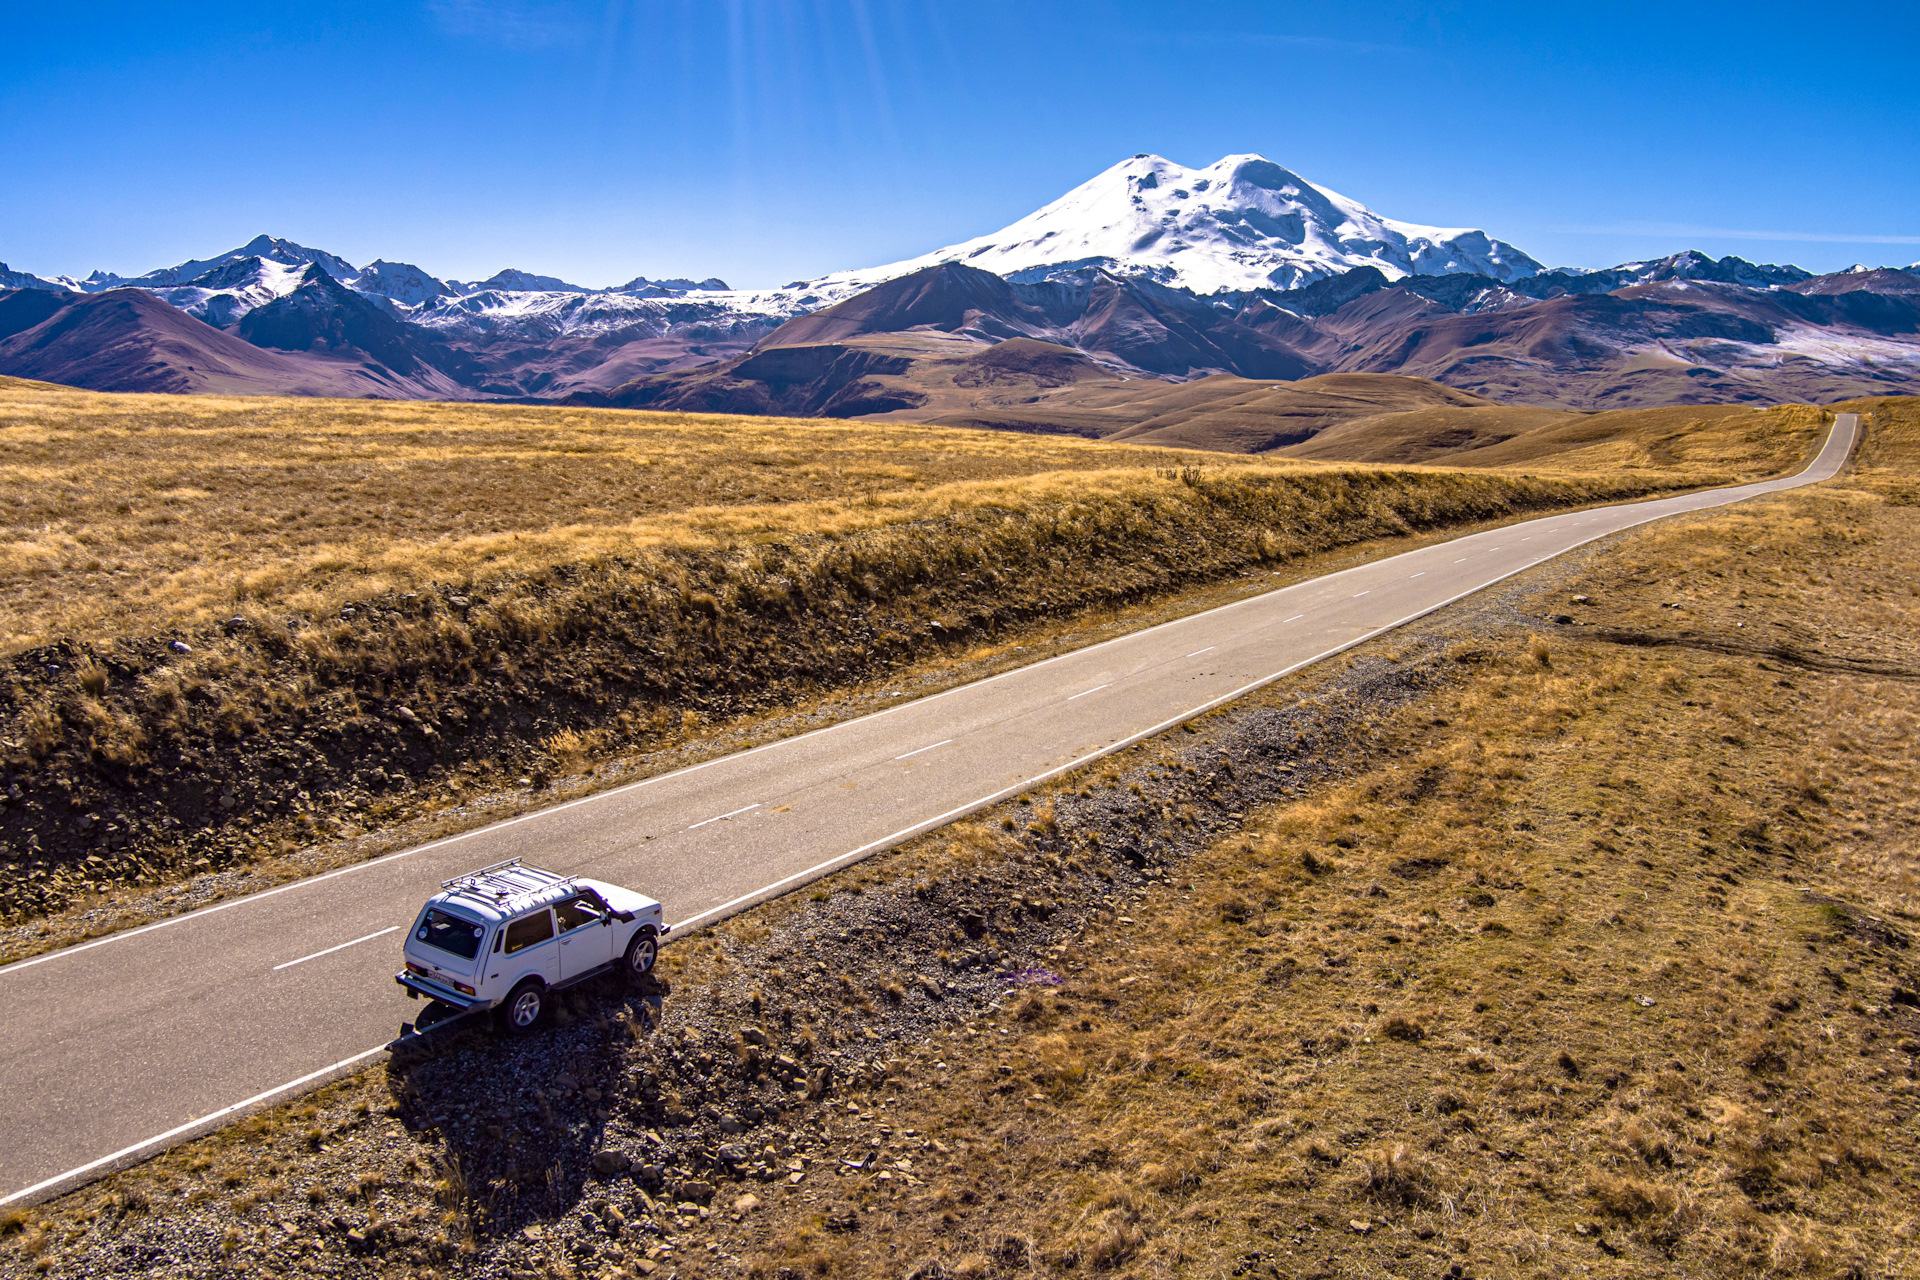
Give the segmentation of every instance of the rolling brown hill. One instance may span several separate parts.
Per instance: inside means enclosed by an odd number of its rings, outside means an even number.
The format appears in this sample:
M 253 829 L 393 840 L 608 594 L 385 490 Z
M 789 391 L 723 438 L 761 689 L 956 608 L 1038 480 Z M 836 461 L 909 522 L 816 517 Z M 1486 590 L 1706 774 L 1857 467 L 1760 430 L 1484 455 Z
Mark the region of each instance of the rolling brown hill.
M 335 355 L 267 350 L 196 319 L 139 289 L 117 289 L 93 295 L 55 295 L 60 304 L 35 322 L 0 339 L 0 372 L 17 377 L 97 390 L 187 393 L 315 395 L 404 399 L 465 399 L 471 395 L 439 371 L 427 369 L 407 378 L 347 353 Z M 20 320 L 32 314 L 16 302 Z

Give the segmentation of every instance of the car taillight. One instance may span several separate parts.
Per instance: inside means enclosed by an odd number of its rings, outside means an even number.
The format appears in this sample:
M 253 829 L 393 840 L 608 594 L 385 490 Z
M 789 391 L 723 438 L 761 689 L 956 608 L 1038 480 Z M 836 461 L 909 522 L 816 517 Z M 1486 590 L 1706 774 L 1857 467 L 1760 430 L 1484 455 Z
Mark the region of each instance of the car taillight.
M 405 966 L 408 971 L 424 977 L 428 975 L 429 971 L 424 966 L 414 962 L 408 961 Z
M 471 996 L 477 995 L 474 988 L 462 983 L 454 982 L 453 985 L 456 990 L 464 994 Z

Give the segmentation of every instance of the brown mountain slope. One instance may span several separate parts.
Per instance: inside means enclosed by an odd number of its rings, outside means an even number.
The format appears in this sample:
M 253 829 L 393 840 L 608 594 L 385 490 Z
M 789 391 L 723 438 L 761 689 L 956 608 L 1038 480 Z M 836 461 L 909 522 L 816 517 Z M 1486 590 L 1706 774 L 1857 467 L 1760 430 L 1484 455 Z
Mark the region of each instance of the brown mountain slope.
M 1767 292 L 1711 282 L 1679 280 L 1460 313 L 1401 287 L 1369 293 L 1314 321 L 1318 340 L 1301 348 L 1320 367 L 1406 374 L 1474 390 L 1498 400 L 1585 409 L 1717 403 L 1829 402 L 1851 396 L 1897 393 L 1920 385 L 1913 368 L 1920 325 L 1920 299 L 1861 288 L 1830 293 Z
M 435 369 L 404 379 L 383 367 L 350 357 L 264 350 L 209 325 L 138 289 L 119 289 L 76 297 L 42 320 L 0 341 L 0 373 L 98 391 L 306 395 L 390 398 L 466 398 L 467 393 Z

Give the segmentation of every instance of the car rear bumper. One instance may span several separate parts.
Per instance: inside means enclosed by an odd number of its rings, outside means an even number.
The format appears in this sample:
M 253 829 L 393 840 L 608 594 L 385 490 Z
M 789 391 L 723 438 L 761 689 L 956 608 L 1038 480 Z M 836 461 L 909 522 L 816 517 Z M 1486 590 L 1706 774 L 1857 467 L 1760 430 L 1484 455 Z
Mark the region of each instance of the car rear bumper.
M 408 971 L 403 971 L 395 975 L 395 982 L 415 994 L 437 1000 L 463 1010 L 471 1010 L 490 1006 L 491 1000 L 469 996 L 456 992 L 447 986 L 424 979 Z

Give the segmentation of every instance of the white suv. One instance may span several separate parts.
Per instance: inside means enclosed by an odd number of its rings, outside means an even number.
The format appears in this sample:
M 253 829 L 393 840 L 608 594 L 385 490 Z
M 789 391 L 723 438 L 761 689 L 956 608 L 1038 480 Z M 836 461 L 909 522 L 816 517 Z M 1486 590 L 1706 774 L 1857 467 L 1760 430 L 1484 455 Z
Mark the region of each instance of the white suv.
M 554 991 L 617 968 L 636 981 L 653 969 L 660 941 L 669 931 L 657 901 L 617 886 L 528 867 L 515 858 L 448 881 L 423 908 L 404 946 L 405 968 L 395 979 L 414 999 L 424 995 L 463 1012 L 492 1008 L 502 1011 L 508 1029 L 523 1033 L 534 1028 Z

